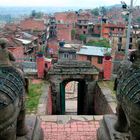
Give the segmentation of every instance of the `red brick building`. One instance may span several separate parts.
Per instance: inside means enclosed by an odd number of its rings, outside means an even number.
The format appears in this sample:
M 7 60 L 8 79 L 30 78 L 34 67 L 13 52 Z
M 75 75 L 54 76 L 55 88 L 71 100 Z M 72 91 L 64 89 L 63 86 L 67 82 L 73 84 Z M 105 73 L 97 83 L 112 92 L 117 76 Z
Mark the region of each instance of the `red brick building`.
M 113 35 L 124 35 L 125 33 L 125 25 L 123 24 L 119 24 L 105 23 L 107 24 L 103 24 L 102 27 L 102 37 L 107 38 L 109 38 Z
M 20 22 L 19 27 L 24 31 L 43 31 L 47 28 L 46 27 L 43 20 L 36 20 L 32 18 L 28 18 L 30 19 L 26 19 Z
M 117 36 L 126 34 L 125 33 L 125 25 L 123 24 L 115 24 L 109 23 L 106 23 L 102 24 L 102 36 L 104 38 L 108 38 L 108 39 L 112 36 Z M 95 24 L 93 27 L 93 35 L 98 36 L 100 36 L 101 34 L 101 24 Z
M 83 46 L 79 51 L 78 53 L 77 51 L 77 59 L 82 61 L 84 60 L 88 60 L 90 61 L 92 65 L 96 66 L 102 73 L 104 69 L 103 57 L 104 59 L 104 54 L 106 51 L 111 52 L 111 48 L 105 49 L 107 48 L 102 47 L 88 46 Z
M 59 45 L 57 40 L 55 39 L 50 39 L 48 42 L 48 53 L 50 54 L 47 54 L 53 57 L 54 55 L 55 57 L 58 51 Z
M 56 26 L 57 39 L 60 40 L 65 40 L 65 42 L 71 42 L 72 38 L 71 35 L 72 28 L 72 24 L 58 23 Z
M 90 12 L 80 12 L 82 13 L 78 13 L 78 20 L 76 24 L 76 33 L 78 36 L 82 34 L 83 34 L 87 35 L 92 33 L 93 27 L 92 18 L 93 18 Z
M 57 12 L 59 13 L 55 13 L 54 16 L 57 23 L 66 23 L 69 24 L 67 23 L 71 24 L 75 24 L 77 21 L 77 14 L 74 12 Z
M 16 46 L 14 47 L 9 47 L 8 50 L 10 50 L 13 54 L 16 59 L 16 62 L 21 62 L 25 60 L 20 58 L 25 58 L 24 51 L 24 47 L 22 46 Z

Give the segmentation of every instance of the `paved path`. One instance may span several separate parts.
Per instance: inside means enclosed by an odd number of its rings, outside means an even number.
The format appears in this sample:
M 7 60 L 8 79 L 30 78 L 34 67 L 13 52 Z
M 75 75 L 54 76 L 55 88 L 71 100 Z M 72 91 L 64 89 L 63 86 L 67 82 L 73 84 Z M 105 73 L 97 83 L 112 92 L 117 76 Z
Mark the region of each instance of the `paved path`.
M 43 116 L 39 117 L 42 119 L 42 126 L 44 133 L 45 139 L 43 140 L 96 140 L 96 132 L 99 127 L 99 120 L 103 117 L 101 116 L 96 117 L 90 116 L 81 116 L 67 115 L 63 116 L 59 115 L 61 116 Z

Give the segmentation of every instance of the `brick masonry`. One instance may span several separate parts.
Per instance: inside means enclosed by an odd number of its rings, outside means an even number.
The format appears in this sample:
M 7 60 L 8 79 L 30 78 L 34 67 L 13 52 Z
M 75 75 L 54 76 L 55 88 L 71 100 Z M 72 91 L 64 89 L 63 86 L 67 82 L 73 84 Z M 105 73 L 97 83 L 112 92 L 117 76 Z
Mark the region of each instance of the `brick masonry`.
M 38 78 L 43 78 L 44 77 L 45 63 L 44 57 L 37 57 L 37 70 Z
M 87 121 L 89 120 L 82 120 L 84 121 L 76 120 L 70 120 L 69 122 L 65 123 L 61 123 L 60 119 L 58 122 L 57 122 L 49 120 L 48 121 L 44 119 L 42 122 L 41 126 L 44 132 L 44 140 L 96 140 L 96 132 L 99 127 L 99 121 L 93 120 L 94 119 Z M 52 117 L 57 119 L 57 117 L 56 116 L 52 116 Z M 92 117 L 93 119 L 93 116 Z

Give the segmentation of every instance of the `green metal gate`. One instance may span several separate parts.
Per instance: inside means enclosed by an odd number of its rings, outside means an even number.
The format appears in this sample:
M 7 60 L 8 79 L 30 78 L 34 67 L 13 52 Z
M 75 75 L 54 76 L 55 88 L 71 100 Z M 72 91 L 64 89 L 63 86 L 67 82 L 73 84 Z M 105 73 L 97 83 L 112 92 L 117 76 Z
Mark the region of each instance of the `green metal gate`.
M 62 83 L 60 83 L 60 98 L 61 110 L 61 114 L 64 115 L 65 113 L 65 85 L 62 81 Z

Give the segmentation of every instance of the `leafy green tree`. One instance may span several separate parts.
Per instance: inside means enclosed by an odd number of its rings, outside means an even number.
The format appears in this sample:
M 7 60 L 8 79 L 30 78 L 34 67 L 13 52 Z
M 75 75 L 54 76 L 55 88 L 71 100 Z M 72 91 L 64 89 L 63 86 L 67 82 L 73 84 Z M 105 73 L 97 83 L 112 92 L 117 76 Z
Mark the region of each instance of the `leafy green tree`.
M 44 15 L 43 14 L 42 12 L 37 12 L 34 10 L 32 10 L 31 15 L 31 17 L 36 18 L 40 18 Z
M 79 36 L 79 39 L 85 43 L 86 41 L 86 35 L 82 34 Z
M 36 15 L 36 11 L 34 10 L 32 10 L 31 15 L 31 17 L 35 17 Z
M 41 12 L 37 12 L 35 17 L 37 18 L 41 18 L 43 15 L 43 13 Z
M 75 39 L 76 34 L 76 30 L 74 29 L 71 30 L 71 35 L 72 39 Z
M 92 10 L 91 13 L 96 16 L 99 16 L 99 8 L 96 8 Z
M 90 40 L 90 41 L 86 43 L 86 45 L 91 46 L 96 46 L 110 48 L 111 47 L 108 40 L 106 39 L 102 39 L 100 40 Z
M 140 23 L 140 17 L 139 17 L 135 20 L 138 20 L 136 21 Z
M 102 9 L 99 11 L 103 14 L 101 15 L 106 15 L 107 13 L 107 9 L 104 7 L 99 8 Z

